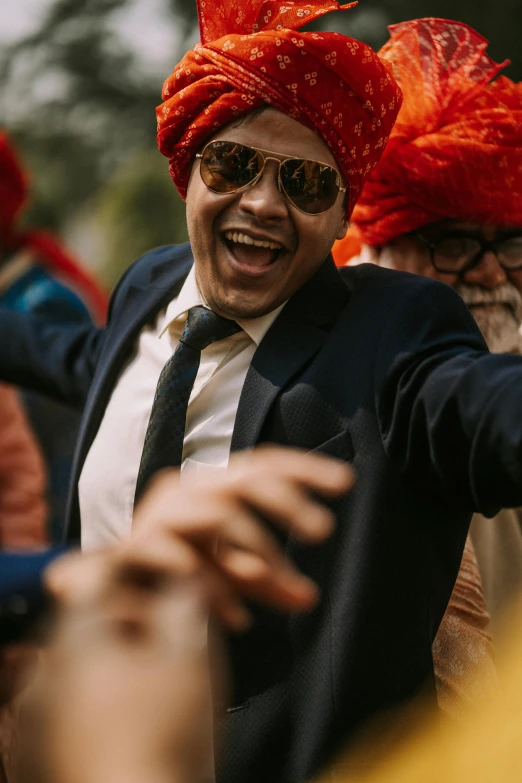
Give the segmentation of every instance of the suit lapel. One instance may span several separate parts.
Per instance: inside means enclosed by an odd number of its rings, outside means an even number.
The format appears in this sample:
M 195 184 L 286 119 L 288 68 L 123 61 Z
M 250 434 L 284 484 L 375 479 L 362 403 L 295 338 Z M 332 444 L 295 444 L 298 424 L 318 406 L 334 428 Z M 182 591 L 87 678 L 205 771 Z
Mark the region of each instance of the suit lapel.
M 180 248 L 173 248 L 178 254 L 176 258 L 168 257 L 150 265 L 143 276 L 143 281 L 126 285 L 125 290 L 121 292 L 123 299 L 118 305 L 110 326 L 111 337 L 107 339 L 107 346 L 101 354 L 82 419 L 72 471 L 71 492 L 67 517 L 68 523 L 67 538 L 71 539 L 80 538 L 80 520 L 78 500 L 78 482 L 85 459 L 98 429 L 112 391 L 133 343 L 146 323 L 150 321 L 179 293 L 193 262 L 190 246 L 186 245 L 179 256 Z
M 193 262 L 192 255 L 187 244 L 185 254 L 173 264 L 172 260 L 151 266 L 142 283 L 128 285 L 124 303 L 119 307 L 111 327 L 114 337 L 108 344 L 100 359 L 100 364 L 90 392 L 86 420 L 90 418 L 90 413 L 99 406 L 99 396 L 109 384 L 111 391 L 115 379 L 119 374 L 130 346 L 146 323 L 155 318 L 160 310 L 164 308 L 179 293 Z
M 349 293 L 330 256 L 317 272 L 289 301 L 260 344 L 250 365 L 240 399 L 232 438 L 231 451 L 238 451 L 253 447 L 258 441 L 263 424 L 271 407 L 282 390 L 308 361 L 318 352 L 348 299 Z

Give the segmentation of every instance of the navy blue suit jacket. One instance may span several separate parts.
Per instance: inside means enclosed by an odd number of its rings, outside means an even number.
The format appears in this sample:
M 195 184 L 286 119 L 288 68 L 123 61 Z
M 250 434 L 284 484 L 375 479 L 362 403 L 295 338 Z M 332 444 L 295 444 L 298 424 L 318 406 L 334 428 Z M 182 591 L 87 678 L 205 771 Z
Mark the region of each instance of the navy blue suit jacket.
M 433 677 L 431 647 L 455 580 L 471 515 L 476 510 L 491 516 L 502 506 L 522 505 L 522 359 L 489 354 L 469 311 L 451 288 L 427 279 L 364 265 L 337 271 L 330 257 L 307 284 L 294 294 L 259 345 L 247 374 L 236 417 L 231 449 L 241 450 L 266 441 L 324 452 L 354 463 L 359 482 L 349 496 L 334 504 L 338 524 L 332 538 L 321 547 L 307 548 L 290 539 L 283 542 L 297 566 L 319 583 L 323 597 L 313 613 L 288 619 L 260 609 L 252 632 L 230 641 L 235 690 L 226 718 L 226 746 L 218 760 L 218 779 L 227 783 L 279 781 L 297 783 L 309 779 L 367 718 L 408 698 Z M 68 521 L 69 537 L 79 536 L 77 481 L 114 386 L 140 331 L 178 293 L 193 261 L 189 246 L 163 247 L 144 256 L 127 272 L 114 293 L 106 330 L 62 328 L 13 313 L 1 313 L 0 370 L 4 380 L 29 386 L 85 408 L 75 460 Z

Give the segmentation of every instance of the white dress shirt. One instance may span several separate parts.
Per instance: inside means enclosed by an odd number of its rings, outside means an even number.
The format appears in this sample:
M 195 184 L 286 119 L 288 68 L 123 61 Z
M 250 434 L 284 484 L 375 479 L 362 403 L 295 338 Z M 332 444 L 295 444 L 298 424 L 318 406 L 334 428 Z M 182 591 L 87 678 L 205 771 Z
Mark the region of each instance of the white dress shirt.
M 176 349 L 185 325 L 188 309 L 198 305 L 205 305 L 197 285 L 193 267 L 177 298 L 171 301 L 166 309 L 160 312 L 154 325 L 145 327 L 138 337 L 134 353 L 122 371 L 107 405 L 102 422 L 85 461 L 79 482 L 82 548 L 86 550 L 96 549 L 130 535 L 134 496 L 141 455 L 158 379 L 164 366 Z M 201 352 L 201 361 L 188 406 L 183 451 L 182 471 L 226 468 L 229 459 L 231 439 L 240 395 L 251 360 L 258 345 L 284 305 L 262 317 L 237 321 L 243 331 L 210 345 Z

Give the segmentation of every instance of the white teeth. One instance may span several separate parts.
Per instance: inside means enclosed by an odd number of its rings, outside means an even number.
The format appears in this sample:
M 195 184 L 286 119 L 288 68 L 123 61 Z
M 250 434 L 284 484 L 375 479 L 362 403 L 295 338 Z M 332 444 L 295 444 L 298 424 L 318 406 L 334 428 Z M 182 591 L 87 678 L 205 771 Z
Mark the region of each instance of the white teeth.
M 257 240 L 244 233 L 241 233 L 229 231 L 224 234 L 226 239 L 235 243 L 242 243 L 247 245 L 251 245 L 268 248 L 274 250 L 278 250 L 283 249 L 281 245 L 277 243 L 266 240 Z

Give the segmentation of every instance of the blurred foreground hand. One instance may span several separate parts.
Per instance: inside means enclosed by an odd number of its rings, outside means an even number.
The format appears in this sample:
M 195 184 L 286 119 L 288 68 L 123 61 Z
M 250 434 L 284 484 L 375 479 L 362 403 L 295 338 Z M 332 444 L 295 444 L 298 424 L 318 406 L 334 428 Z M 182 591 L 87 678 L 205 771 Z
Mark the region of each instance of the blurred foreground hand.
M 334 497 L 348 490 L 353 480 L 350 468 L 336 461 L 291 450 L 265 448 L 233 457 L 228 471 L 200 479 L 180 482 L 177 471 L 166 471 L 154 482 L 136 512 L 131 539 L 111 550 L 87 555 L 72 554 L 57 561 L 48 571 L 48 584 L 60 607 L 57 627 L 34 688 L 24 735 L 23 763 L 19 780 L 26 783 L 196 783 L 212 777 L 212 709 L 207 636 L 209 612 L 228 628 L 241 631 L 250 620 L 241 598 L 258 600 L 291 612 L 310 608 L 318 597 L 315 585 L 294 569 L 265 525 L 267 519 L 309 544 L 321 541 L 333 530 L 333 515 L 319 503 L 317 496 Z M 223 668 L 212 650 L 212 673 L 223 688 Z
M 100 579 L 77 603 L 69 603 L 62 611 L 51 643 L 44 655 L 22 725 L 22 738 L 20 782 L 29 783 L 95 783 L 102 780 L 114 783 L 193 783 L 204 779 L 212 758 L 212 715 L 207 638 L 208 612 L 202 581 L 197 576 L 178 574 L 174 566 L 163 567 L 144 553 L 143 559 L 118 557 L 117 568 L 104 554 L 105 565 L 98 564 Z
M 267 520 L 305 543 L 318 544 L 333 531 L 334 516 L 318 498 L 334 498 L 348 491 L 354 483 L 354 472 L 348 465 L 328 457 L 280 447 L 260 447 L 251 451 L 232 456 L 227 470 L 196 477 L 187 476 L 181 483 L 178 470 L 167 470 L 158 475 L 136 510 L 130 538 L 109 555 L 75 556 L 60 559 L 48 572 L 48 587 L 61 604 L 72 605 L 87 599 L 103 580 L 110 585 L 121 567 L 127 568 L 145 558 L 150 568 L 171 569 L 179 576 L 197 576 L 204 588 L 206 599 L 220 623 L 233 630 L 243 630 L 251 620 L 240 598 L 257 601 L 285 611 L 303 611 L 311 608 L 318 598 L 316 585 L 295 569 L 266 525 Z

